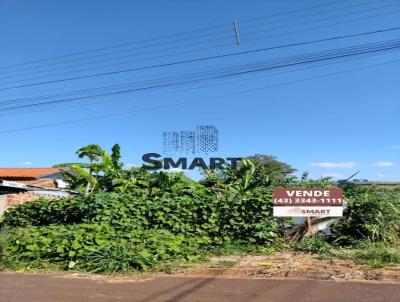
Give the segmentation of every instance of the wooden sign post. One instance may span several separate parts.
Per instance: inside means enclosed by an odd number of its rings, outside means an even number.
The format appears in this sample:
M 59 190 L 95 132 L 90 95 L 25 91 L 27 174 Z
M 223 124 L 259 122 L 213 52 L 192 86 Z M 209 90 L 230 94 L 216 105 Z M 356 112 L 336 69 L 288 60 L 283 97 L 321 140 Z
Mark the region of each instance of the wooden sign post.
M 313 232 L 312 227 L 312 217 L 308 216 L 310 217 L 307 217 L 307 229 L 306 234 L 307 236 L 311 236 Z

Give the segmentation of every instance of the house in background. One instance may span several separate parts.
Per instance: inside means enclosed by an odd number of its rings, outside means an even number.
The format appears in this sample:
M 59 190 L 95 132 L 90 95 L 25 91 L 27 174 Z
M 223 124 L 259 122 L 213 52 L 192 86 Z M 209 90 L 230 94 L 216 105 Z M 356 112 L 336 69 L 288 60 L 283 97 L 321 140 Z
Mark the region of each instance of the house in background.
M 62 170 L 57 168 L 0 168 L 0 180 L 4 180 L 16 182 L 25 184 L 38 186 L 48 188 L 67 188 L 66 183 L 62 179 Z
M 42 197 L 52 199 L 66 198 L 76 193 L 66 189 L 67 185 L 62 178 L 62 170 L 55 168 L 0 168 L 0 215 L 9 207 L 23 203 L 27 201 L 32 201 Z

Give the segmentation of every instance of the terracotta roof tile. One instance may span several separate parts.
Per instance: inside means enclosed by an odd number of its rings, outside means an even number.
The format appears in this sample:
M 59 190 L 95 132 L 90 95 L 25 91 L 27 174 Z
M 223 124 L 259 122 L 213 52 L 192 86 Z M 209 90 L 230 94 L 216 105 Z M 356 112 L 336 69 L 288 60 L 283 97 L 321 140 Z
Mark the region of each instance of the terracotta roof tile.
M 5 178 L 35 178 L 46 175 L 56 173 L 61 171 L 60 169 L 56 168 L 0 168 L 0 179 Z

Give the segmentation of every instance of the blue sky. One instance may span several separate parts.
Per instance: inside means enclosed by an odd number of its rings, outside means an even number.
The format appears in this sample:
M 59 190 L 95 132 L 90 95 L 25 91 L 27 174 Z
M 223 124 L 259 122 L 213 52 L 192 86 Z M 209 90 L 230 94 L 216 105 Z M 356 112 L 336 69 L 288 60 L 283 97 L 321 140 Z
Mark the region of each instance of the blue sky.
M 196 125 L 213 124 L 220 130 L 220 149 L 216 156 L 243 156 L 255 154 L 272 154 L 301 171 L 309 171 L 311 176 L 332 175 L 340 179 L 360 170 L 358 177 L 377 180 L 400 180 L 399 98 L 400 94 L 399 75 L 400 63 L 396 63 L 253 92 L 216 98 L 231 93 L 268 86 L 334 72 L 400 59 L 398 51 L 328 66 L 278 74 L 265 74 L 207 83 L 215 86 L 199 88 L 199 84 L 186 87 L 185 91 L 175 88 L 104 98 L 105 102 L 96 105 L 44 107 L 44 111 L 0 116 L 0 167 L 47 166 L 62 162 L 77 161 L 74 152 L 81 146 L 94 142 L 109 149 L 115 142 L 121 145 L 125 164 L 140 164 L 142 153 L 162 151 L 162 131 L 195 129 Z M 185 0 L 159 1 L 97 1 L 91 0 L 47 1 L 1 0 L 0 5 L 0 67 L 46 58 L 210 27 L 220 26 L 213 30 L 198 32 L 199 37 L 185 42 L 181 40 L 194 34 L 172 37 L 123 48 L 132 57 L 108 62 L 47 72 L 53 66 L 41 68 L 46 62 L 0 70 L 0 89 L 39 80 L 21 81 L 25 78 L 41 76 L 39 81 L 143 66 L 311 40 L 400 26 L 398 1 L 343 1 L 326 7 L 250 22 L 245 20 L 328 3 L 334 1 L 260 1 L 191 1 Z M 133 72 L 116 75 L 15 89 L 0 90 L 0 101 L 62 93 L 82 89 L 133 82 L 144 79 L 152 79 L 250 63 L 287 56 L 393 39 L 400 35 L 397 31 L 382 34 L 277 50 L 227 59 L 193 63 L 174 67 Z M 151 108 L 195 100 L 199 101 L 169 108 L 139 112 L 83 122 L 8 133 L 4 131 Z M 231 24 L 233 20 L 238 20 L 241 42 L 240 46 L 234 44 L 235 39 Z M 392 14 L 353 22 L 347 22 L 361 17 L 387 13 Z M 72 72 L 83 68 L 107 65 L 114 62 L 115 66 Z M 29 66 L 37 67 L 20 72 L 14 70 Z M 50 76 L 64 71 L 72 71 L 68 75 Z M 199 44 L 193 47 L 183 45 L 194 42 Z M 314 22 L 307 25 L 295 25 L 302 22 Z M 172 45 L 177 48 L 162 51 Z M 343 25 L 328 26 L 339 22 Z M 305 29 L 321 26 L 314 30 Z

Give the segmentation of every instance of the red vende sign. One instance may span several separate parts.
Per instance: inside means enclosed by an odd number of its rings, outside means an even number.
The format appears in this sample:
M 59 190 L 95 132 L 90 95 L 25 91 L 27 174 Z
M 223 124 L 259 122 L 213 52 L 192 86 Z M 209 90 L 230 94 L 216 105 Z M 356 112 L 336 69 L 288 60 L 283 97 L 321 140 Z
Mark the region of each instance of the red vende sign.
M 343 200 L 343 192 L 341 188 L 280 188 L 274 190 L 274 206 L 342 206 Z

